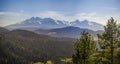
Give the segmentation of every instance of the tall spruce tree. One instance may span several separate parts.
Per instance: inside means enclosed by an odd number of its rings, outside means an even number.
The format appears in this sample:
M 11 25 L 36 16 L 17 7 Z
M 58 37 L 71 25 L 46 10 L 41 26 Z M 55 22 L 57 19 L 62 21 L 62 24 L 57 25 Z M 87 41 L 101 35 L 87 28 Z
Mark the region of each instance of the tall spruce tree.
M 109 64 L 117 64 L 115 61 L 116 57 L 115 59 L 116 53 L 116 51 L 118 47 L 118 43 L 120 39 L 119 40 L 120 35 L 119 32 L 119 28 L 116 21 L 112 18 L 110 19 L 109 19 L 107 24 L 108 25 L 104 26 L 104 31 L 105 29 L 104 33 L 103 33 L 100 35 L 98 35 L 99 43 L 102 50 L 102 57 L 106 59 L 106 60 L 107 61 L 102 63 Z M 102 61 L 104 61 L 103 59 Z
M 90 55 L 94 53 L 95 49 L 95 46 L 93 38 L 92 38 L 88 32 L 83 31 L 81 34 L 81 37 L 75 42 L 74 47 L 75 52 L 74 53 L 72 57 L 73 63 L 76 64 L 91 64 L 90 61 L 91 63 L 90 59 Z

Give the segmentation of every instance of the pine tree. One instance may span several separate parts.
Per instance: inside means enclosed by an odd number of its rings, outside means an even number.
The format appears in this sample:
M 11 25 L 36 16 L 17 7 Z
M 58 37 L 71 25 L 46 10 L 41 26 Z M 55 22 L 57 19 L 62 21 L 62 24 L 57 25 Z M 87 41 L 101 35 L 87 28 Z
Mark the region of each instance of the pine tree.
M 115 53 L 117 48 L 118 48 L 118 44 L 119 40 L 118 38 L 120 37 L 120 34 L 118 34 L 119 30 L 117 23 L 112 17 L 111 19 L 109 19 L 107 24 L 104 28 L 104 30 L 105 30 L 103 34 L 99 35 L 98 36 L 100 46 L 102 50 L 102 57 L 106 59 L 107 59 L 107 64 L 115 64 L 115 59 L 114 61 L 115 57 Z M 102 59 L 102 61 L 103 61 L 103 60 Z
M 72 57 L 73 63 L 76 64 L 90 64 L 90 55 L 94 53 L 95 49 L 95 46 L 93 38 L 89 35 L 90 34 L 84 31 L 81 33 L 81 37 L 75 42 L 74 47 L 75 52 Z

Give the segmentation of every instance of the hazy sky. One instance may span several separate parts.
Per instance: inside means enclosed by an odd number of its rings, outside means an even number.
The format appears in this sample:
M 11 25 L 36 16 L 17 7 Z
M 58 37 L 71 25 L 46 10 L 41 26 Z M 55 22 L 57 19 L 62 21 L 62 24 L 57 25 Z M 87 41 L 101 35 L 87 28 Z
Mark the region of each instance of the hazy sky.
M 0 0 L 0 26 L 3 26 L 15 23 L 20 22 L 26 19 L 34 16 L 35 18 L 36 16 L 44 18 L 45 17 L 50 17 L 57 20 L 63 20 L 70 21 L 70 22 L 75 20 L 77 19 L 82 20 L 86 20 L 84 19 L 92 21 L 105 25 L 106 21 L 111 17 L 113 17 L 117 20 L 120 21 L 120 0 Z

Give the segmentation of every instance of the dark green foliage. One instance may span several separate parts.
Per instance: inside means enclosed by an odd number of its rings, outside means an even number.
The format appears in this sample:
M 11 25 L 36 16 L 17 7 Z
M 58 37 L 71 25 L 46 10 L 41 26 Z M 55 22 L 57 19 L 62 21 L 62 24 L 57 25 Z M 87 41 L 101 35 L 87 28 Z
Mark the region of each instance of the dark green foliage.
M 117 49 L 119 48 L 118 44 L 120 41 L 120 37 L 119 30 L 120 30 L 118 26 L 116 21 L 112 18 L 110 19 L 109 19 L 107 24 L 104 28 L 105 32 L 103 33 L 104 34 L 98 35 L 100 46 L 102 50 L 101 53 L 103 54 L 101 55 L 102 57 L 107 59 L 107 61 L 102 62 L 105 63 L 107 62 L 107 64 L 118 64 L 116 63 L 117 61 L 116 60 L 117 54 L 119 50 Z
M 7 41 L 6 36 L 6 35 L 8 31 L 4 30 L 6 31 L 0 31 L 0 64 L 28 64 L 30 62 L 25 60 L 27 59 L 24 59 L 15 55 L 14 53 L 9 50 L 8 50 L 11 46 L 11 44 Z
M 33 62 L 44 62 L 44 63 L 49 60 L 53 61 L 55 63 L 59 64 L 61 62 L 60 59 L 60 58 L 64 58 L 71 57 L 73 50 L 73 41 L 76 39 L 66 38 L 56 38 L 43 35 L 39 35 L 33 32 L 28 31 L 24 30 L 12 30 L 14 31 L 10 31 L 7 33 L 3 35 L 5 35 L 4 40 L 4 42 L 2 42 L 2 50 L 4 50 L 4 53 L 5 51 L 7 57 L 2 57 L 6 59 L 7 59 L 7 64 L 29 64 Z M 5 64 L 4 62 L 3 64 Z
M 4 40 L 4 35 L 0 34 L 0 64 L 5 64 L 6 60 L 5 57 L 6 57 L 3 47 L 2 49 L 3 38 Z
M 95 44 L 93 38 L 89 35 L 90 34 L 84 31 L 81 33 L 81 37 L 76 41 L 74 45 L 75 53 L 73 55 L 73 63 L 76 64 L 90 64 L 90 55 L 94 53 L 95 49 Z

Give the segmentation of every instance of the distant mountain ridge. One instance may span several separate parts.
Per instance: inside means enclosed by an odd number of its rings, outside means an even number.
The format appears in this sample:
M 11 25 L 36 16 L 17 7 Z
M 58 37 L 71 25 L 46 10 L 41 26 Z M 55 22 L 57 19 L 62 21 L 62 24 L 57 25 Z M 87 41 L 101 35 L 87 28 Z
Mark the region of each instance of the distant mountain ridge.
M 44 18 L 34 17 L 29 18 L 31 19 L 27 19 L 23 21 L 20 23 L 18 23 L 6 26 L 5 28 L 10 29 L 25 29 L 30 30 L 43 29 L 51 29 L 55 28 L 66 27 L 66 25 L 65 23 L 64 25 L 65 21 L 64 22 L 59 20 L 55 20 L 51 18 Z
M 93 22 L 86 20 L 81 21 L 77 20 L 76 20 L 72 22 L 65 21 L 57 20 L 51 18 L 47 18 L 33 17 L 29 18 L 31 19 L 27 19 L 19 23 L 14 24 L 6 26 L 5 28 L 10 29 L 25 29 L 29 30 L 44 29 L 50 29 L 61 28 L 69 26 L 72 26 L 81 28 L 88 29 L 96 31 L 99 30 L 103 30 L 103 25 L 99 24 L 95 22 Z
M 86 20 L 81 21 L 77 20 L 74 21 L 70 23 L 72 25 L 70 26 L 75 26 L 76 27 L 88 29 L 96 31 L 99 30 L 103 30 L 103 25 L 99 24 L 95 22 L 93 22 Z
M 50 29 L 46 30 L 42 29 L 35 30 L 34 32 L 39 33 L 37 34 L 42 34 L 55 37 L 63 37 L 76 38 L 80 37 L 80 34 L 84 31 L 86 31 L 90 33 L 92 35 L 90 36 L 95 36 L 99 33 L 102 33 L 104 31 L 95 31 L 87 29 L 80 28 L 78 27 L 69 26 L 67 27 L 62 28 Z

